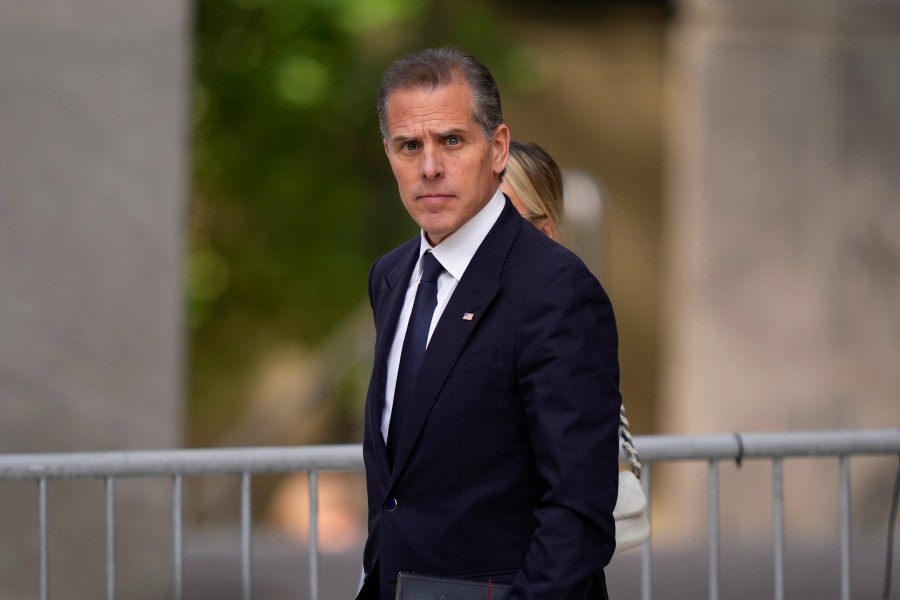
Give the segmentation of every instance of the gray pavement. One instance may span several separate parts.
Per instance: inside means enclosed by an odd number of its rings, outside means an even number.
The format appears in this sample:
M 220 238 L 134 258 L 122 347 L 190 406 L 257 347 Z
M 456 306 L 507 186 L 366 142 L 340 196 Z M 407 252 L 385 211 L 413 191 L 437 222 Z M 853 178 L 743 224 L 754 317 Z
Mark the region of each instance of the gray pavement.
M 194 532 L 187 535 L 185 553 L 185 600 L 239 600 L 241 596 L 241 573 L 238 538 L 234 533 L 211 532 Z M 308 555 L 304 545 L 270 532 L 256 532 L 254 536 L 253 595 L 254 600 L 294 600 L 308 597 Z M 840 552 L 837 544 L 789 544 L 786 549 L 785 596 L 787 600 L 823 600 L 840 598 Z M 708 599 L 708 556 L 704 545 L 655 548 L 652 563 L 653 569 L 652 592 L 656 600 Z M 774 597 L 772 551 L 768 544 L 733 546 L 724 543 L 720 557 L 720 600 L 756 600 Z M 885 557 L 885 538 L 875 536 L 853 540 L 852 597 L 856 599 L 881 599 Z M 339 554 L 322 554 L 320 558 L 320 587 L 322 600 L 341 600 L 353 597 L 358 582 L 361 546 Z M 640 598 L 640 551 L 632 550 L 615 557 L 606 570 L 612 600 L 636 600 Z M 895 589 L 894 598 L 900 598 L 900 589 Z

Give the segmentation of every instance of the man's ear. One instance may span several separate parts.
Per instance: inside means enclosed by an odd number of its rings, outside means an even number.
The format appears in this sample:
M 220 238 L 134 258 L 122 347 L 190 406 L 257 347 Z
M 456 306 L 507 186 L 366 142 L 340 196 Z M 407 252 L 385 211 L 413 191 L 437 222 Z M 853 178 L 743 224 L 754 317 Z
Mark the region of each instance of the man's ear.
M 390 157 L 390 151 L 389 146 L 387 140 L 383 139 L 383 143 L 385 152 L 388 157 Z
M 492 141 L 493 163 L 493 170 L 495 174 L 499 174 L 503 172 L 506 167 L 508 160 L 508 154 L 510 138 L 510 133 L 506 124 L 500 124 L 495 131 Z

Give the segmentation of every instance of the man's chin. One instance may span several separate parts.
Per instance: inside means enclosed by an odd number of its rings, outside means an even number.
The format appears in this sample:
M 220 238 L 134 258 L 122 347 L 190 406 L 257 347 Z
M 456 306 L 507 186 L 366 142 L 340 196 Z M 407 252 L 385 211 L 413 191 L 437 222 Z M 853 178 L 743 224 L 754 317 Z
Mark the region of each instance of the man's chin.
M 435 246 L 451 234 L 456 228 L 429 225 L 422 227 L 427 239 L 432 246 Z

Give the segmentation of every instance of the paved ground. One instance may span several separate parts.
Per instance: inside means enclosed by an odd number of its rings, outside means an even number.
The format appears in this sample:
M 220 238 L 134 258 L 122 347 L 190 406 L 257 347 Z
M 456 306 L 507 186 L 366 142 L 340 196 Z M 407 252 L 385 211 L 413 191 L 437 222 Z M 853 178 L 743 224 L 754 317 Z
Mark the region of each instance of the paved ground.
M 239 600 L 241 596 L 239 542 L 234 534 L 192 532 L 187 536 L 185 552 L 185 600 Z M 308 598 L 308 556 L 303 546 L 270 533 L 258 532 L 254 534 L 253 595 L 254 600 L 292 600 Z M 839 551 L 837 546 L 804 547 L 788 545 L 786 557 L 786 600 L 824 600 L 840 598 Z M 709 598 L 707 584 L 708 560 L 705 547 L 695 548 L 654 548 L 653 567 L 653 597 L 658 600 L 704 599 Z M 758 600 L 773 597 L 773 570 L 770 547 L 766 546 L 732 548 L 724 547 L 720 559 L 720 600 Z M 884 582 L 885 539 L 854 540 L 852 587 L 854 599 L 880 599 Z M 344 600 L 353 597 L 358 580 L 361 547 L 342 554 L 323 554 L 320 558 L 320 580 L 321 600 Z M 635 600 L 640 598 L 639 573 L 640 551 L 634 550 L 615 557 L 607 572 L 611 599 L 616 600 Z M 900 582 L 891 597 L 900 598 Z M 900 572 L 895 568 L 895 579 L 900 580 Z

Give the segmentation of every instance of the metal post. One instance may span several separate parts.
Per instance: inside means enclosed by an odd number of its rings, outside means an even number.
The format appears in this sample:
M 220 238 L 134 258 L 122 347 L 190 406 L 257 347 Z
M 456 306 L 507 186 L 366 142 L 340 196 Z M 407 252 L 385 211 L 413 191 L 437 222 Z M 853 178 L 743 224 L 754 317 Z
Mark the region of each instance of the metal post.
M 708 498 L 708 532 L 709 570 L 709 600 L 718 600 L 719 588 L 719 494 L 718 461 L 714 459 L 709 461 Z
M 319 509 L 318 502 L 318 471 L 314 470 L 310 470 L 308 475 L 309 477 L 309 558 L 310 580 L 310 596 L 311 600 L 319 600 L 318 543 L 318 513 Z
M 241 478 L 241 553 L 242 575 L 242 596 L 243 600 L 251 600 L 252 595 L 251 590 L 252 567 L 251 560 L 251 517 L 252 513 L 251 496 L 251 478 L 249 472 L 243 472 Z
M 48 533 L 47 510 L 47 478 L 40 478 L 38 482 L 38 535 L 39 557 L 39 596 L 40 600 L 47 600 L 48 596 Z
M 851 514 L 850 477 L 849 456 L 841 455 L 839 460 L 840 468 L 840 505 L 841 553 L 841 600 L 851 600 Z
M 651 522 L 651 535 L 641 548 L 641 600 L 652 600 L 652 566 L 651 562 L 652 556 L 652 519 Z M 651 469 L 652 463 L 644 461 L 641 473 L 641 477 L 645 495 L 647 500 L 647 514 L 649 520 L 651 516 Z
M 183 590 L 183 526 L 182 522 L 183 490 L 183 477 L 176 474 L 173 478 L 172 505 L 173 551 L 173 596 L 174 600 L 182 600 Z
M 105 477 L 105 503 L 106 525 L 106 594 L 107 600 L 114 600 L 115 596 L 116 579 L 115 548 L 115 508 L 114 501 L 115 481 L 113 477 Z
M 784 600 L 784 545 L 785 541 L 784 526 L 784 503 L 783 480 L 783 460 L 776 456 L 773 460 L 773 526 L 774 548 L 774 600 Z

